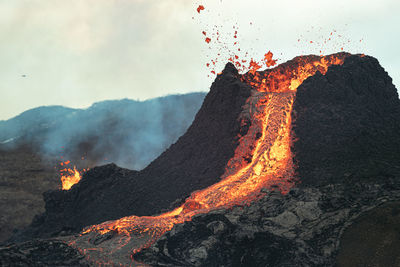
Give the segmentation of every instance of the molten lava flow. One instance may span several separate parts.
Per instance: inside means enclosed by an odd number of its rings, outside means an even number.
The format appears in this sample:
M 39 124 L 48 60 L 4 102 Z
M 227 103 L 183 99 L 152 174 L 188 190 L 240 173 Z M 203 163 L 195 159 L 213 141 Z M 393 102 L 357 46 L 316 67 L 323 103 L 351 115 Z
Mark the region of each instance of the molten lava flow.
M 73 169 L 69 168 L 67 168 L 60 170 L 61 175 L 62 189 L 63 190 L 68 190 L 75 184 L 79 182 L 81 178 L 81 174 L 80 173 L 76 168 L 74 165 Z M 68 160 L 67 165 L 69 162 Z
M 294 184 L 294 165 L 290 148 L 292 140 L 291 133 L 291 119 L 292 108 L 297 88 L 305 79 L 313 75 L 319 70 L 324 75 L 330 65 L 341 64 L 349 54 L 341 53 L 333 55 L 321 57 L 315 56 L 298 57 L 275 68 L 260 72 L 254 70 L 240 76 L 241 80 L 254 88 L 252 94 L 247 101 L 239 118 L 243 123 L 249 122 L 250 126 L 246 134 L 239 137 L 239 144 L 235 151 L 234 157 L 229 160 L 221 181 L 203 190 L 196 191 L 179 207 L 169 212 L 156 216 L 147 216 L 141 217 L 131 216 L 89 227 L 84 230 L 82 234 L 93 232 L 104 234 L 111 232 L 124 236 L 121 246 L 127 244 L 132 237 L 143 233 L 150 237 L 145 245 L 133 251 L 134 253 L 152 243 L 176 224 L 191 220 L 195 214 L 206 213 L 219 208 L 229 208 L 235 205 L 246 205 L 264 195 L 260 189 L 279 190 L 285 195 Z M 272 59 L 272 54 L 267 53 L 264 59 L 272 65 L 276 63 Z M 258 70 L 258 64 L 253 61 L 252 67 Z

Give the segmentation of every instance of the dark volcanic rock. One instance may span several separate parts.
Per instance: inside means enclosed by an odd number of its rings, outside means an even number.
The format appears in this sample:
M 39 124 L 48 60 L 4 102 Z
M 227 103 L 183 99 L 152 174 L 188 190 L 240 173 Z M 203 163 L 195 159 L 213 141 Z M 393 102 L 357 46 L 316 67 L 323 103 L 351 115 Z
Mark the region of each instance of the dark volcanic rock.
M 236 207 L 231 210 L 220 210 L 197 216 L 192 221 L 176 226 L 150 247 L 134 255 L 135 260 L 155 266 L 285 266 L 334 266 L 339 245 L 340 236 L 344 229 L 359 216 L 369 209 L 377 207 L 383 203 L 400 200 L 400 183 L 396 181 L 385 181 L 393 187 L 389 191 L 384 184 L 361 184 L 352 186 L 335 184 L 318 188 L 295 188 L 286 195 L 272 192 L 250 206 L 242 207 Z M 336 199 L 343 200 L 331 202 Z
M 79 231 L 85 226 L 130 215 L 153 215 L 168 207 L 176 200 L 186 197 L 195 190 L 201 189 L 213 184 L 219 180 L 229 159 L 233 156 L 235 148 L 238 144 L 238 136 L 241 130 L 238 118 L 244 104 L 250 93 L 250 87 L 240 81 L 237 71 L 232 64 L 228 64 L 222 74 L 217 77 L 203 103 L 193 123 L 184 135 L 146 168 L 139 172 L 122 169 L 114 165 L 109 165 L 92 169 L 83 176 L 81 182 L 68 191 L 53 191 L 45 194 L 46 206 L 46 212 L 41 216 L 36 218 L 30 228 L 16 236 L 14 240 L 33 236 L 46 237 L 64 231 Z
M 374 209 L 365 213 L 356 220 L 344 233 L 342 237 L 337 259 L 338 267 L 355 266 L 400 266 L 400 202 L 391 202 Z
M 369 179 L 384 179 L 400 175 L 400 100 L 391 79 L 375 58 L 369 57 L 350 56 L 342 66 L 331 66 L 325 76 L 319 73 L 304 81 L 298 88 L 295 102 L 293 107 L 295 120 L 293 130 L 297 140 L 294 144 L 295 159 L 298 164 L 298 174 L 303 185 L 313 186 L 317 184 L 324 185 L 331 183 L 347 182 L 352 183 Z
M 57 240 L 33 240 L 25 243 L 9 245 L 4 247 L 0 247 L 0 265 L 4 267 L 25 266 L 29 267 L 38 266 L 47 266 L 51 267 L 60 266 L 89 266 L 89 264 L 85 261 L 84 256 L 80 254 L 77 250 L 72 248 L 65 243 Z

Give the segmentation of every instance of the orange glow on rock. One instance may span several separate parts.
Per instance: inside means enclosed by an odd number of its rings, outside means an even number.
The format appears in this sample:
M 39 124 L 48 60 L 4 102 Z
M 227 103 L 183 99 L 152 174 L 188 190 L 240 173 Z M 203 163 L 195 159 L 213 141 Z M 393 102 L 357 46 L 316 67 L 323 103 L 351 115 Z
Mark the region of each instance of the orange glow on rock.
M 249 67 L 250 71 L 248 71 L 254 75 L 262 66 L 257 63 L 257 62 L 252 59 L 251 60 L 249 64 Z

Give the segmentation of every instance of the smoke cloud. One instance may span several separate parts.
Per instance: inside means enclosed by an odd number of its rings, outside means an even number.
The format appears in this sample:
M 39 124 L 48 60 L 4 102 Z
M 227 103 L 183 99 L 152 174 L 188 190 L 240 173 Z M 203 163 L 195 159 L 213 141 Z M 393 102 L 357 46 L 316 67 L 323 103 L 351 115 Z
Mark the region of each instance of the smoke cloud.
M 12 119 L 0 122 L 0 146 L 11 148 L 24 144 L 28 144 L 40 150 L 42 155 L 49 157 L 63 157 L 63 160 L 72 160 L 75 165 L 83 157 L 92 166 L 109 162 L 114 162 L 120 166 L 138 170 L 142 169 L 182 135 L 192 122 L 205 96 L 205 93 L 192 93 L 184 95 L 172 95 L 140 102 L 128 99 L 108 101 L 96 103 L 87 109 L 72 109 L 59 106 L 41 107 L 27 111 Z

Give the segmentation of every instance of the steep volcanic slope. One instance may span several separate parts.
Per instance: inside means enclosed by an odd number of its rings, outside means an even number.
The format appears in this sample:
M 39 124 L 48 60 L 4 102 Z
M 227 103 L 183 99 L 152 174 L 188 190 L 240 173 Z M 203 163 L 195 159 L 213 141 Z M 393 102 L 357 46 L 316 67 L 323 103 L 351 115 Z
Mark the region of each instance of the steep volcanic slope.
M 17 239 L 35 236 L 47 236 L 65 230 L 79 231 L 85 226 L 133 214 L 140 215 L 151 215 L 169 207 L 175 200 L 187 197 L 191 192 L 208 186 L 218 181 L 228 161 L 233 155 L 238 142 L 238 136 L 245 134 L 246 126 L 241 127 L 241 122 L 238 118 L 243 106 L 250 95 L 250 87 L 239 80 L 237 71 L 232 64 L 228 64 L 223 72 L 213 84 L 204 102 L 193 123 L 184 135 L 173 145 L 141 172 L 137 172 L 119 168 L 114 165 L 108 165 L 92 169 L 83 176 L 81 182 L 68 191 L 53 191 L 45 194 L 46 210 L 44 214 L 33 221 L 32 226 L 23 233 L 14 237 Z
M 390 77 L 374 58 L 368 56 L 362 57 L 350 56 L 342 66 L 332 66 L 330 71 L 325 75 L 317 74 L 305 81 L 298 89 L 293 109 L 295 122 L 293 126 L 293 130 L 297 139 L 293 148 L 298 167 L 298 174 L 304 186 L 322 185 L 345 182 L 351 183 L 364 181 L 368 179 L 386 179 L 399 173 L 400 152 L 400 100 Z

